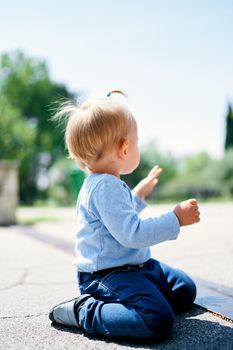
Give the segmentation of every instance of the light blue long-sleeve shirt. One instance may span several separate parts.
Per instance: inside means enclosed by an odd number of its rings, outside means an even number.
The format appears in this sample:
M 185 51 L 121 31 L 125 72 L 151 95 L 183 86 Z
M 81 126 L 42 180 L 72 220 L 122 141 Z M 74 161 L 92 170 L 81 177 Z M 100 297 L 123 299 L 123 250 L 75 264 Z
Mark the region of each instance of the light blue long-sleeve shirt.
M 178 220 L 176 216 L 173 212 L 169 212 L 156 218 L 141 219 L 138 214 L 147 205 L 137 196 L 133 195 L 127 184 L 113 175 L 96 173 L 88 176 L 85 180 L 79 195 L 77 203 L 78 227 L 76 238 L 76 263 L 78 271 L 87 272 L 91 272 L 117 266 L 122 266 L 128 264 L 141 264 L 148 260 L 151 256 L 149 247 L 167 240 L 173 240 L 177 238 L 180 228 Z

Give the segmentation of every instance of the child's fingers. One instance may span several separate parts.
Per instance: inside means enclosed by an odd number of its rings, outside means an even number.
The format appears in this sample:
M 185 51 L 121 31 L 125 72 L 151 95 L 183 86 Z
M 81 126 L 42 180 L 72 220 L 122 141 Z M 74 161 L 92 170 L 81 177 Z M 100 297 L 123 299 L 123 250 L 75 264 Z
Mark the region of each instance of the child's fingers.
M 161 174 L 162 170 L 162 168 L 161 168 L 157 165 L 153 167 L 149 173 L 148 176 L 150 177 L 154 176 L 152 177 L 157 177 Z
M 157 183 L 158 181 L 157 177 L 152 175 L 150 177 L 149 175 L 146 179 L 145 177 L 145 184 L 148 183 L 146 184 L 153 183 Z
M 157 168 L 158 170 L 158 165 L 155 166 L 149 171 L 148 176 L 150 176 L 154 174 L 154 170 L 155 172 Z
M 153 182 L 153 184 L 155 180 L 156 182 L 155 183 L 159 182 L 158 181 L 158 175 L 155 174 L 153 175 L 148 176 L 148 178 L 149 182 Z
M 153 184 L 155 186 L 158 182 L 159 180 L 156 178 L 158 177 L 152 176 L 149 177 L 148 175 L 148 177 L 144 179 L 144 181 L 145 179 L 144 184 L 147 185 Z
M 155 170 L 155 174 L 158 176 L 161 174 L 162 170 L 163 169 L 159 167 L 159 168 Z
M 199 207 L 197 206 L 193 206 L 190 208 L 195 215 L 197 215 L 199 212 Z
M 150 170 L 149 174 L 154 173 L 157 169 L 161 168 L 157 165 L 156 165 Z
M 193 198 L 189 200 L 190 202 L 190 204 L 195 205 L 199 204 L 198 203 L 196 199 Z

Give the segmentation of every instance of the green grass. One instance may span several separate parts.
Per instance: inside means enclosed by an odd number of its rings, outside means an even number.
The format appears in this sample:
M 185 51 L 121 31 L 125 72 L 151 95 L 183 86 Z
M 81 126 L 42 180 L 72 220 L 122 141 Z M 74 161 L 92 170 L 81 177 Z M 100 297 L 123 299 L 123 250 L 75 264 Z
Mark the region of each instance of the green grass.
M 41 222 L 58 222 L 61 220 L 57 217 L 40 216 L 28 217 L 23 217 L 17 216 L 17 224 L 20 225 L 29 226 L 37 224 Z

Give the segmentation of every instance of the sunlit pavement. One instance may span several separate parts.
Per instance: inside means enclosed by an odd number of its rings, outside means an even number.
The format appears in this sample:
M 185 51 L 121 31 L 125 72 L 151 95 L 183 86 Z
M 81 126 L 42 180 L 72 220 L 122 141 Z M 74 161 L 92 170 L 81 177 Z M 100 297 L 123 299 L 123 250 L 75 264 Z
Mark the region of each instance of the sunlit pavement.
M 1 295 L 0 328 L 1 349 L 76 349 L 135 349 L 233 349 L 233 323 L 195 306 L 190 312 L 177 316 L 174 328 L 166 342 L 150 344 L 138 344 L 100 339 L 93 340 L 74 328 L 58 327 L 52 326 L 47 314 L 51 306 L 63 300 L 77 295 L 77 291 L 72 251 L 66 251 L 53 245 L 51 240 L 46 242 L 30 235 L 28 228 L 19 227 L 0 228 L 0 291 Z M 229 288 L 233 288 L 233 203 L 201 204 L 202 220 L 199 224 L 183 228 L 179 237 L 176 241 L 166 242 L 152 248 L 153 257 L 184 270 L 193 276 L 219 284 Z M 22 223 L 35 223 L 30 229 L 67 243 L 72 248 L 76 224 L 75 219 L 75 210 L 67 208 L 63 209 L 42 208 L 38 209 L 19 209 L 18 215 Z M 144 216 L 157 215 L 172 209 L 172 205 L 149 206 L 143 214 Z

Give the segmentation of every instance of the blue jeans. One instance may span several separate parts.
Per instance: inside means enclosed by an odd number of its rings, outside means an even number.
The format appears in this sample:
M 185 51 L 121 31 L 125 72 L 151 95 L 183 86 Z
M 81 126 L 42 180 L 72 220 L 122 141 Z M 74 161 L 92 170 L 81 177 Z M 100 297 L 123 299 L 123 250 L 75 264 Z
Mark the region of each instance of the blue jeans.
M 143 339 L 147 338 L 160 339 L 166 337 L 173 326 L 174 316 L 174 312 L 181 312 L 187 310 L 192 304 L 196 295 L 196 287 L 194 283 L 183 271 L 172 268 L 154 259 L 150 259 L 142 265 L 128 265 L 116 268 L 112 270 L 103 270 L 92 273 L 82 273 L 78 272 L 78 283 L 82 294 L 88 293 L 92 296 L 81 306 L 78 317 L 80 326 L 88 333 L 94 335 L 103 335 L 109 337 L 116 337 L 138 339 Z

